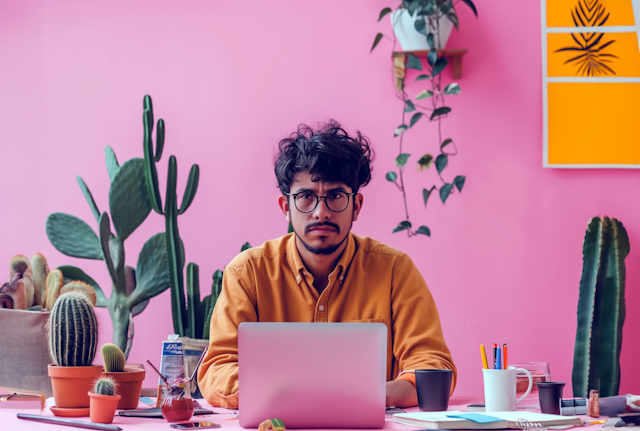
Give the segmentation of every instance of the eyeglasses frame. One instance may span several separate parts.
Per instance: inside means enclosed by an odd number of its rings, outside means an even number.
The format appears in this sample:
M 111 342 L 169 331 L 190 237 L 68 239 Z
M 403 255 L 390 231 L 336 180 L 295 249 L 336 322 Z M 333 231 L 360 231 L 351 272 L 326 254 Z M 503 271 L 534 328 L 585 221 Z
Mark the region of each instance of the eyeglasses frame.
M 315 192 L 306 190 L 308 191 L 303 191 L 298 193 L 292 194 L 288 193 L 284 193 L 285 195 L 293 197 L 294 201 L 294 205 L 297 210 L 302 213 L 307 214 L 313 212 L 318 206 L 321 199 L 325 199 L 325 204 L 330 211 L 335 213 L 339 213 L 344 212 L 348 208 L 349 202 L 348 202 L 350 197 L 355 195 L 358 193 L 349 193 L 342 191 L 338 191 L 333 193 L 343 193 L 347 195 L 347 203 L 346 208 L 340 211 L 336 211 L 330 208 L 330 207 L 327 203 L 326 199 L 328 195 L 322 196 L 317 195 Z M 316 205 L 309 211 L 302 211 L 297 207 L 296 202 L 296 197 L 304 193 L 313 193 L 316 197 Z

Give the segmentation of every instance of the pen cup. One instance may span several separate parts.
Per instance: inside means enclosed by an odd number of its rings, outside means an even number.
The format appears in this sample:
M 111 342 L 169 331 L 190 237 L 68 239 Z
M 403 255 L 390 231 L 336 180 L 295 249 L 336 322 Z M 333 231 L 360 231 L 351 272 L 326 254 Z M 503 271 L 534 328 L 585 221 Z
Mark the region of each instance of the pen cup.
M 517 403 L 521 402 L 531 391 L 533 383 L 532 375 L 528 370 L 518 368 L 508 367 L 508 369 L 483 369 L 486 412 L 507 411 L 515 411 Z M 529 382 L 528 388 L 524 395 L 518 398 L 516 396 L 516 372 L 523 372 L 528 376 Z

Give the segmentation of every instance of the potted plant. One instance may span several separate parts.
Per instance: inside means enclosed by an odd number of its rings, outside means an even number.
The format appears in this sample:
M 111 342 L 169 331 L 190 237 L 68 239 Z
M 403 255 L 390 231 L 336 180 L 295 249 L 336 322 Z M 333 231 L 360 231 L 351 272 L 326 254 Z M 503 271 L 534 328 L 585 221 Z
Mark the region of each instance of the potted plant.
M 54 304 L 47 326 L 50 354 L 54 364 L 48 365 L 48 372 L 51 379 L 56 408 L 89 408 L 89 398 L 88 393 L 93 386 L 93 382 L 102 374 L 102 365 L 92 365 L 97 350 L 98 328 L 97 319 L 92 305 L 84 293 L 77 291 L 70 291 L 61 295 Z
M 142 385 L 146 373 L 144 369 L 132 367 L 127 368 L 124 354 L 120 348 L 113 344 L 109 343 L 102 346 L 101 351 L 104 366 L 104 370 L 101 376 L 113 379 L 119 389 L 120 399 L 117 405 L 117 409 L 132 409 L 137 408 Z
M 101 377 L 96 382 L 92 391 L 88 392 L 88 396 L 90 397 L 90 422 L 108 424 L 112 423 L 116 409 L 121 398 L 116 392 L 117 383 L 115 381 L 112 377 Z

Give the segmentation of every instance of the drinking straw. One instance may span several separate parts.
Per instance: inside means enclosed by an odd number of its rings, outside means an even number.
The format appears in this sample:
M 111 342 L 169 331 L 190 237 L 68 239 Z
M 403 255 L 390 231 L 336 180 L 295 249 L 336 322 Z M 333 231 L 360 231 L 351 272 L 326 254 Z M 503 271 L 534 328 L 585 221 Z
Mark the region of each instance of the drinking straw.
M 194 381 L 193 380 L 196 375 L 198 369 L 206 354 L 208 350 L 209 349 L 205 348 L 190 378 L 190 381 Z
M 155 366 L 147 359 L 146 361 L 153 369 L 159 376 L 169 387 L 171 386 L 161 373 L 157 370 Z

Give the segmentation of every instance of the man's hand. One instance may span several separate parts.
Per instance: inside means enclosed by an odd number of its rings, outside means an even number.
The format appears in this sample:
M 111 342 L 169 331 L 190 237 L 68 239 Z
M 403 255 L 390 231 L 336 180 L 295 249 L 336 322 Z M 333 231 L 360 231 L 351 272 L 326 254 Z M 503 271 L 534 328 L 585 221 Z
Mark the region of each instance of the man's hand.
M 400 408 L 417 406 L 418 402 L 417 397 L 417 392 L 415 386 L 410 382 L 406 380 L 396 380 L 392 381 L 386 382 L 386 407 L 395 406 Z

